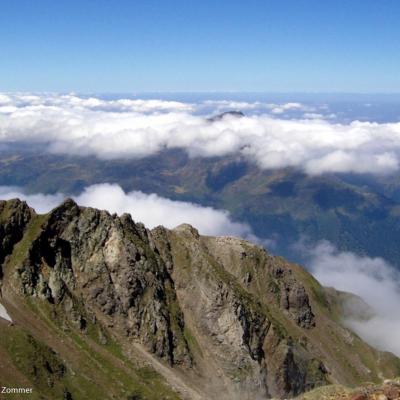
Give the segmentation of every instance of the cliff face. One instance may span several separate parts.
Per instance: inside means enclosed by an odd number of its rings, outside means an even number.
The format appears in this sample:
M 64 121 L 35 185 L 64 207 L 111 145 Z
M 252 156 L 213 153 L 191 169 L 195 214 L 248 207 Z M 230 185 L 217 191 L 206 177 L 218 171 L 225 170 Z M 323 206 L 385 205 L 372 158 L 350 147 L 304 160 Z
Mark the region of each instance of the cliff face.
M 53 394 L 43 398 L 56 398 L 61 391 L 65 398 L 89 398 L 90 390 L 99 389 L 104 398 L 150 399 L 155 398 L 231 399 L 288 398 L 327 383 L 357 384 L 362 381 L 378 381 L 380 376 L 390 377 L 400 373 L 400 363 L 394 356 L 377 352 L 339 324 L 339 309 L 332 294 L 327 292 L 302 268 L 270 255 L 263 249 L 248 242 L 233 238 L 201 237 L 193 227 L 185 224 L 171 231 L 161 227 L 150 231 L 127 215 L 118 216 L 94 209 L 79 207 L 70 199 L 47 215 L 37 215 L 24 203 L 16 200 L 0 203 L 0 229 L 3 301 L 16 324 L 13 328 L 0 324 L 0 334 L 9 339 L 0 344 L 0 352 L 18 374 L 41 392 L 48 381 Z M 35 369 L 38 377 L 13 357 L 13 334 L 32 352 L 42 346 L 48 356 Z M 88 381 L 78 383 L 77 375 L 83 368 Z M 113 391 L 101 390 L 105 379 L 112 383 Z M 50 361 L 56 366 L 49 369 Z
M 6 256 L 11 253 L 13 248 L 22 238 L 26 226 L 34 215 L 34 211 L 25 204 L 17 200 L 13 200 L 9 201 L 0 201 L 0 279 L 3 276 L 2 265 Z

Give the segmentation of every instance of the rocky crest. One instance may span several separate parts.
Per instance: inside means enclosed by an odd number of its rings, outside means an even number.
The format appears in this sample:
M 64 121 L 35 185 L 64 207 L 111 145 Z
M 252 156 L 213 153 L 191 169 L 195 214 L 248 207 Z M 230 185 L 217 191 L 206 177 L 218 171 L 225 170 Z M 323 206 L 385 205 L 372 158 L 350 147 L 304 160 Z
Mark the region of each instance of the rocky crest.
M 30 220 L 34 216 L 34 211 L 28 207 L 26 203 L 18 200 L 12 200 L 10 201 L 0 201 L 0 278 L 2 278 L 2 265 L 6 256 L 11 253 L 14 246 L 17 243 L 21 240 L 25 229 Z
M 302 268 L 270 255 L 263 249 L 248 242 L 230 237 L 203 237 L 190 225 L 182 225 L 171 231 L 161 227 L 150 231 L 127 215 L 118 216 L 90 208 L 81 208 L 70 199 L 46 215 L 37 215 L 25 203 L 15 200 L 0 203 L 0 239 L 2 243 L 0 258 L 3 268 L 2 282 L 5 300 L 13 304 L 24 301 L 48 313 L 56 329 L 86 338 L 95 330 L 99 347 L 116 340 L 124 350 L 124 357 L 135 359 L 137 345 L 142 347 L 170 384 L 179 375 L 197 394 L 186 393 L 183 397 L 191 398 L 252 399 L 277 397 L 282 398 L 292 397 L 318 386 L 330 383 L 356 384 L 363 380 L 378 380 L 380 375 L 394 376 L 400 372 L 400 365 L 395 357 L 387 354 L 383 357 L 342 326 L 335 316 L 337 309 L 322 287 Z M 141 394 L 137 399 L 152 397 Z

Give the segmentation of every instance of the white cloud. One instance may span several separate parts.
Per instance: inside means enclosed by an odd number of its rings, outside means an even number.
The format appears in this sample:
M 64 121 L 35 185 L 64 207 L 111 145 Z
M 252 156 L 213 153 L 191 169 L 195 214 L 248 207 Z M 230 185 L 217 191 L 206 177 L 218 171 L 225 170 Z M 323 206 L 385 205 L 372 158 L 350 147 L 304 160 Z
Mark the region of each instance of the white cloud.
M 202 101 L 201 106 L 213 107 L 212 108 L 219 111 L 228 110 L 245 110 L 266 109 L 271 108 L 269 104 L 256 101 L 256 102 L 237 101 L 225 100 L 207 100 L 203 102 Z
M 279 105 L 272 105 L 272 107 L 271 112 L 274 114 L 281 114 L 289 110 L 308 110 L 309 108 L 300 103 L 298 103 L 290 102 L 285 104 Z
M 9 96 L 4 94 L 0 94 L 0 105 L 3 105 L 11 103 L 12 100 L 11 99 Z
M 100 184 L 90 186 L 74 198 L 79 205 L 104 209 L 112 213 L 130 213 L 135 221 L 142 222 L 149 228 L 162 225 L 168 228 L 173 228 L 183 223 L 189 223 L 198 229 L 201 234 L 210 235 L 230 235 L 258 241 L 247 224 L 240 223 L 232 221 L 228 212 L 224 210 L 219 210 L 209 207 L 203 207 L 193 203 L 172 200 L 153 194 L 146 194 L 140 191 L 124 192 L 121 187 L 115 184 Z M 34 194 L 25 194 L 20 188 L 0 187 L 0 199 L 20 198 L 24 200 L 39 213 L 44 213 L 59 205 L 66 196 L 59 193 L 54 195 Z
M 325 114 L 313 112 L 305 112 L 302 117 L 305 119 L 315 119 L 319 120 L 330 119 L 334 119 L 337 117 L 336 114 L 332 113 L 328 114 Z
M 269 113 L 273 115 L 283 114 L 291 115 L 291 113 L 301 112 L 307 112 L 311 114 L 317 110 L 316 107 L 296 102 L 280 103 L 282 104 L 274 103 L 269 103 L 257 101 L 252 102 L 225 100 L 207 100 L 197 105 L 197 108 L 202 109 L 210 109 L 214 112 L 221 112 L 235 110 L 262 113 Z M 324 109 L 325 105 L 319 107 L 321 110 Z
M 155 194 L 148 194 L 138 191 L 133 191 L 126 194 L 118 185 L 102 184 L 88 187 L 81 194 L 76 197 L 78 204 L 104 209 L 121 214 L 125 212 L 130 213 L 135 220 L 143 222 L 147 227 L 152 228 L 158 225 L 162 225 L 168 228 L 173 228 L 183 223 L 187 223 L 192 225 L 198 229 L 200 233 L 208 235 L 229 235 L 245 237 L 252 233 L 250 228 L 244 224 L 232 222 L 227 211 L 219 210 L 209 207 L 203 207 L 193 203 L 179 201 L 175 201 L 161 197 Z
M 108 100 L 92 97 L 80 97 L 74 94 L 65 94 L 61 95 L 55 94 L 47 94 L 35 95 L 23 93 L 17 94 L 0 94 L 0 105 L 11 104 L 21 108 L 36 106 L 52 107 L 60 107 L 66 110 L 74 111 L 83 110 L 127 112 L 138 112 L 142 113 L 151 112 L 180 111 L 193 111 L 193 105 L 176 101 L 170 101 L 154 99 L 147 100 L 139 99 L 116 99 Z
M 375 315 L 367 320 L 347 320 L 346 323 L 365 340 L 381 350 L 391 351 L 400 357 L 400 317 L 398 311 L 400 300 L 400 273 L 388 263 L 380 258 L 372 258 L 364 256 L 360 256 L 350 252 L 339 252 L 330 242 L 322 241 L 314 248 L 306 250 L 310 259 L 310 270 L 323 285 L 334 287 L 339 290 L 356 294 L 372 307 Z
M 5 114 L 9 114 L 13 113 L 18 110 L 17 107 L 13 106 L 0 106 L 0 113 Z
M 60 194 L 51 195 L 37 194 L 25 194 L 23 190 L 17 187 L 0 186 L 0 200 L 7 200 L 17 198 L 27 201 L 27 203 L 39 213 L 45 213 L 47 212 L 61 203 L 65 197 L 64 195 Z
M 285 167 L 299 168 L 310 174 L 329 172 L 386 173 L 399 170 L 400 150 L 400 123 L 387 123 L 383 124 L 355 121 L 348 124 L 333 123 L 322 119 L 301 103 L 271 104 L 220 101 L 208 102 L 218 108 L 218 104 L 228 107 L 243 109 L 254 107 L 264 107 L 267 113 L 238 118 L 229 116 L 212 122 L 194 112 L 206 103 L 196 105 L 172 101 L 127 99 L 107 100 L 96 98 L 82 98 L 75 95 L 46 95 L 6 94 L 4 98 L 6 102 L 0 109 L 0 144 L 21 143 L 38 143 L 49 152 L 79 155 L 94 155 L 102 159 L 143 157 L 154 154 L 165 148 L 184 148 L 190 156 L 206 157 L 240 153 L 263 168 L 270 169 Z M 303 119 L 279 119 L 268 113 L 278 114 L 295 109 L 309 118 Z

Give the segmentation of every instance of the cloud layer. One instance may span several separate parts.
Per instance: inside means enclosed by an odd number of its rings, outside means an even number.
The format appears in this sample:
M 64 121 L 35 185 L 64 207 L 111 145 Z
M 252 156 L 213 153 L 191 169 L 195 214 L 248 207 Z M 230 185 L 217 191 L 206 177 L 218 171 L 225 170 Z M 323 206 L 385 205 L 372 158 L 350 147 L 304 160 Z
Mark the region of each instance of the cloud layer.
M 110 212 L 119 214 L 130 213 L 135 221 L 142 222 L 149 228 L 162 225 L 168 228 L 173 228 L 183 223 L 189 223 L 198 229 L 201 234 L 208 235 L 231 235 L 246 238 L 250 240 L 257 240 L 248 225 L 232 221 L 228 212 L 223 210 L 219 210 L 209 207 L 203 207 L 189 202 L 175 201 L 152 194 L 146 194 L 140 191 L 124 192 L 121 187 L 115 184 L 100 184 L 87 187 L 83 192 L 74 198 L 79 205 L 104 209 Z M 21 189 L 8 187 L 0 187 L 0 199 L 20 198 L 24 200 L 39 213 L 44 213 L 59 205 L 66 196 L 62 194 L 48 195 L 39 194 L 27 195 Z
M 375 314 L 372 318 L 365 320 L 350 319 L 345 322 L 365 340 L 381 350 L 391 351 L 400 357 L 400 317 L 398 311 L 398 307 L 400 303 L 400 273 L 381 258 L 372 258 L 360 256 L 350 252 L 339 252 L 330 242 L 322 241 L 316 247 L 307 249 L 310 269 L 314 275 L 323 285 L 333 287 L 340 290 L 356 294 L 372 307 Z
M 51 95 L 1 94 L 0 99 L 0 145 L 16 143 L 22 144 L 37 143 L 49 152 L 79 155 L 94 155 L 102 159 L 145 157 L 166 148 L 180 148 L 186 150 L 190 156 L 208 157 L 239 153 L 258 164 L 259 168 L 268 169 L 287 167 L 296 167 L 310 174 L 329 172 L 386 173 L 399 170 L 400 150 L 400 123 L 380 123 L 354 121 L 348 124 L 331 123 L 313 108 L 299 103 L 273 104 L 219 101 L 190 104 L 175 101 L 126 99 L 112 100 L 79 97 L 75 95 Z M 211 122 L 198 113 L 205 107 L 214 111 L 230 107 L 246 110 L 257 108 L 263 114 L 254 114 L 241 118 L 230 116 Z M 281 114 L 292 111 L 301 112 L 302 118 L 284 119 Z

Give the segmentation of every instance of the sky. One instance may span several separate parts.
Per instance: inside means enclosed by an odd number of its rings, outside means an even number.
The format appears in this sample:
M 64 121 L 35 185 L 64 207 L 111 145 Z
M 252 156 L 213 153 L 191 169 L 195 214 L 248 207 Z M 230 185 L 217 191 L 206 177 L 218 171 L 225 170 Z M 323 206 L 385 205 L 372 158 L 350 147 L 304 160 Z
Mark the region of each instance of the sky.
M 400 4 L 399 0 L 355 0 L 349 1 L 327 0 L 240 0 L 199 1 L 189 0 L 148 0 L 144 1 L 74 0 L 2 0 L 0 15 L 0 91 L 44 91 L 94 93 L 116 92 L 131 93 L 153 91 L 254 91 L 277 92 L 338 92 L 387 93 L 400 92 L 400 27 L 398 23 Z

